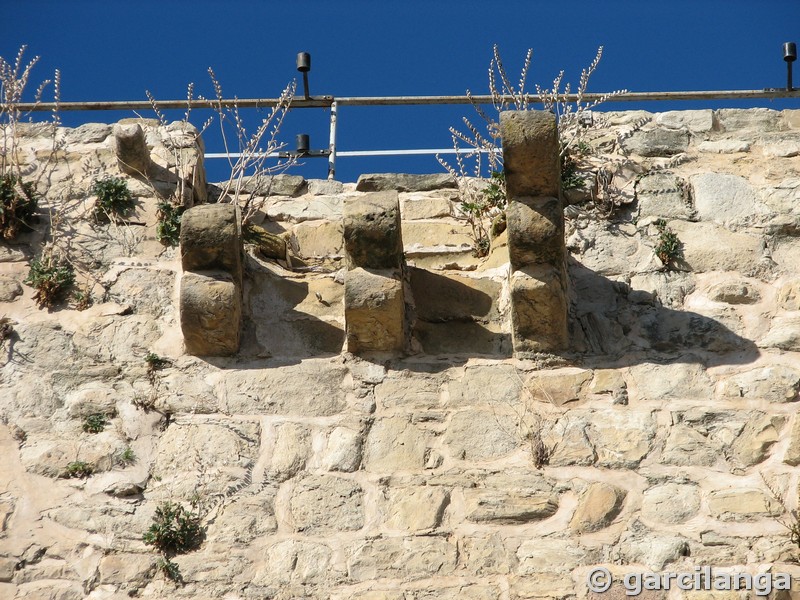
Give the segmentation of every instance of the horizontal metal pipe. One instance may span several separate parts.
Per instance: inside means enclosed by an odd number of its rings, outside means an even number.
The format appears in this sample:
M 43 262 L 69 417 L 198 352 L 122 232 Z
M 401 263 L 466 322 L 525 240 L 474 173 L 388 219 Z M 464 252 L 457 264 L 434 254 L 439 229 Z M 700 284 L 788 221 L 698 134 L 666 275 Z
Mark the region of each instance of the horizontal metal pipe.
M 413 149 L 379 150 L 336 151 L 336 157 L 378 156 L 419 155 L 452 154 L 471 154 L 478 153 L 485 154 L 493 151 L 485 149 L 461 149 L 447 148 L 445 149 Z M 233 158 L 239 158 L 244 155 L 241 153 L 206 153 L 203 158 L 210 159 Z M 282 154 L 274 152 L 265 155 L 269 158 L 279 158 Z M 498 150 L 497 153 L 502 155 L 502 150 Z M 255 154 L 259 157 L 264 156 L 263 154 Z
M 471 97 L 461 96 L 408 96 L 386 97 L 341 97 L 323 96 L 309 99 L 297 98 L 292 100 L 291 108 L 328 108 L 335 100 L 339 106 L 381 106 L 436 105 L 491 104 L 493 99 L 491 95 L 476 95 Z M 800 90 L 771 89 L 765 90 L 654 92 L 629 92 L 614 96 L 610 102 L 659 101 L 758 99 L 800 98 Z M 94 101 L 89 102 L 31 103 L 21 103 L 16 106 L 21 112 L 38 111 L 148 110 L 153 108 L 149 101 Z M 211 109 L 218 105 L 217 101 L 193 99 L 190 104 L 185 100 L 161 101 L 157 103 L 160 110 L 185 109 L 189 106 L 195 109 Z M 263 108 L 276 106 L 281 100 L 273 98 L 259 99 L 222 99 L 222 107 Z M 605 94 L 593 93 L 583 95 L 582 101 L 588 103 L 601 99 Z M 577 102 L 577 94 L 570 94 L 562 97 L 565 102 Z M 541 104 L 539 96 L 530 96 L 527 100 L 532 104 Z M 5 105 L 0 104 L 0 109 L 5 109 Z

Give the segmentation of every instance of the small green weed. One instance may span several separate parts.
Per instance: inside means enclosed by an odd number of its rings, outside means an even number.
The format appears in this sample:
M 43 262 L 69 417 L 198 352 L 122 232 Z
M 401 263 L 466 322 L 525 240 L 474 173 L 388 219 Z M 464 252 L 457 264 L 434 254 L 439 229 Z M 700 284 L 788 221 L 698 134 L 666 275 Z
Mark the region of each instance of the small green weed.
M 99 180 L 95 180 L 91 188 L 90 192 L 95 195 L 97 199 L 93 213 L 95 220 L 100 221 L 107 221 L 124 215 L 132 209 L 135 205 L 133 196 L 128 188 L 127 183 L 123 178 L 107 176 Z
M 115 457 L 115 461 L 117 465 L 123 466 L 127 466 L 135 463 L 137 459 L 135 453 L 131 447 L 127 447 L 122 451 L 118 453 Z
M 677 260 L 683 257 L 683 245 L 678 237 L 667 225 L 665 219 L 659 219 L 653 222 L 658 232 L 658 237 L 654 252 L 661 262 L 668 268 Z
M 205 529 L 200 523 L 200 517 L 194 513 L 185 509 L 182 505 L 170 502 L 164 502 L 157 507 L 153 522 L 143 537 L 144 544 L 153 546 L 168 558 L 178 554 L 186 553 L 196 549 L 201 545 L 205 538 Z
M 151 371 L 159 370 L 169 365 L 170 361 L 165 358 L 163 358 L 152 352 L 148 352 L 144 359 L 148 367 L 148 370 Z
M 12 240 L 21 232 L 31 231 L 31 224 L 38 206 L 38 195 L 35 191 L 33 184 L 24 182 L 18 177 L 12 173 L 6 173 L 0 176 L 0 234 L 4 240 Z
M 179 584 L 184 583 L 179 567 L 176 563 L 172 562 L 169 558 L 162 556 L 157 563 L 158 569 L 162 571 L 165 577 Z
M 82 427 L 83 431 L 89 433 L 99 433 L 103 431 L 108 423 L 106 416 L 99 413 L 88 415 L 84 420 Z
M 70 264 L 61 261 L 50 254 L 31 261 L 29 274 L 24 282 L 37 290 L 34 299 L 40 308 L 45 307 L 50 307 L 59 302 L 64 300 L 69 289 L 73 284 L 75 280 L 74 270 Z
M 69 478 L 85 478 L 91 476 L 94 471 L 94 467 L 89 463 L 82 461 L 73 461 L 68 464 L 62 474 L 62 477 Z
M 177 246 L 179 242 L 181 218 L 185 208 L 182 206 L 173 204 L 168 201 L 163 201 L 158 204 L 158 213 L 157 236 L 158 241 L 167 246 Z
M 504 171 L 492 171 L 488 186 L 483 191 L 483 193 L 489 208 L 494 208 L 505 209 L 507 202 L 505 175 Z

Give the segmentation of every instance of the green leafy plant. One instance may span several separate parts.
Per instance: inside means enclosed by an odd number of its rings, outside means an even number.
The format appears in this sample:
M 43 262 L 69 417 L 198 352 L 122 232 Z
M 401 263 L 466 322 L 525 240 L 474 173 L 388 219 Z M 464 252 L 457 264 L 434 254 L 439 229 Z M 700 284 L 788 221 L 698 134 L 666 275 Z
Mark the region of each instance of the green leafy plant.
M 87 416 L 84 420 L 82 426 L 83 431 L 89 433 L 99 433 L 105 429 L 105 426 L 109 423 L 105 415 L 99 413 L 95 413 Z
M 167 246 L 177 246 L 179 242 L 181 218 L 185 208 L 181 205 L 177 205 L 167 201 L 163 201 L 158 204 L 158 213 L 157 236 L 158 241 Z
M 4 240 L 14 240 L 19 233 L 31 231 L 31 227 L 38 205 L 38 196 L 32 183 L 23 182 L 21 178 L 10 172 L 0 175 L 0 234 Z
M 137 459 L 135 453 L 131 447 L 127 447 L 122 451 L 118 453 L 115 457 L 115 463 L 121 466 L 126 466 L 135 463 Z
M 683 257 L 683 245 L 678 237 L 667 225 L 665 219 L 657 219 L 654 223 L 658 233 L 658 238 L 654 251 L 656 255 L 668 269 L 674 262 Z
M 162 569 L 167 577 L 175 581 L 181 581 L 180 573 L 177 566 L 169 560 L 177 554 L 183 554 L 197 549 L 205 539 L 206 530 L 200 523 L 200 517 L 192 511 L 187 511 L 182 505 L 170 502 L 164 502 L 157 507 L 152 524 L 142 538 L 146 545 L 154 546 L 162 555 Z
M 170 560 L 169 558 L 162 556 L 157 563 L 157 568 L 162 571 L 165 577 L 179 584 L 184 582 L 178 565 Z
M 152 352 L 148 352 L 144 359 L 150 371 L 159 370 L 170 364 L 169 359 L 163 358 Z
M 107 221 L 124 215 L 135 207 L 134 199 L 127 185 L 125 179 L 118 177 L 106 176 L 101 179 L 95 180 L 90 190 L 97 198 L 93 214 L 94 218 L 99 221 Z
M 85 478 L 91 476 L 94 471 L 94 467 L 90 464 L 84 461 L 72 461 L 65 468 L 62 476 L 66 478 Z
M 39 258 L 31 261 L 29 274 L 24 282 L 37 290 L 34 299 L 39 307 L 50 307 L 64 300 L 68 291 L 75 281 L 74 269 L 70 264 L 62 261 L 49 252 Z

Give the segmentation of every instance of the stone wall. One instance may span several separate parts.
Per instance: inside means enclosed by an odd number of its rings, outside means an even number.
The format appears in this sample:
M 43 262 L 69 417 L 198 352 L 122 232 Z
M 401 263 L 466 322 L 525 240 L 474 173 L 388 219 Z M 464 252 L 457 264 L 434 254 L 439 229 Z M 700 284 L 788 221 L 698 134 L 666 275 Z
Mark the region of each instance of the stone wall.
M 24 280 L 30 259 L 41 247 L 40 232 L 0 245 L 0 312 L 12 325 L 0 362 L 0 598 L 105 598 L 347 599 L 370 600 L 584 598 L 588 571 L 602 565 L 615 574 L 657 570 L 686 572 L 703 565 L 738 572 L 788 572 L 799 576 L 798 551 L 782 524 L 798 506 L 800 350 L 800 112 L 756 110 L 608 113 L 606 128 L 588 133 L 589 162 L 606 173 L 591 200 L 587 191 L 567 191 L 564 212 L 569 281 L 569 348 L 556 354 L 513 355 L 507 234 L 498 236 L 487 258 L 474 258 L 469 227 L 458 216 L 454 184 L 440 176 L 363 176 L 357 185 L 289 177 L 276 180 L 255 223 L 287 240 L 288 253 L 277 260 L 246 243 L 241 288 L 242 338 L 235 356 L 199 358 L 186 353 L 178 308 L 183 270 L 179 253 L 155 241 L 156 201 L 175 190 L 172 130 L 145 123 L 145 139 L 161 178 L 126 175 L 140 203 L 129 225 L 91 224 L 81 214 L 92 207 L 87 185 L 98 172 L 121 174 L 109 125 L 91 125 L 59 132 L 67 142 L 47 189 L 49 203 L 72 202 L 72 251 L 93 258 L 83 280 L 95 303 L 83 312 L 70 305 L 39 311 Z M 367 360 L 343 351 L 346 337 L 344 298 L 349 265 L 343 227 L 344 205 L 396 189 L 402 227 L 404 311 L 410 329 L 407 353 Z M 174 557 L 185 583 L 176 585 L 157 570 L 158 554 L 141 540 L 160 503 L 196 501 L 208 533 L 199 550 Z M 659 218 L 680 237 L 683 253 L 668 270 L 655 255 Z M 32 127 L 25 141 L 32 173 L 47 141 Z M 89 478 L 65 478 L 65 468 L 74 460 L 93 465 Z M 103 413 L 109 421 L 100 434 L 83 431 L 86 416 Z M 183 144 L 192 178 L 201 171 L 196 144 Z M 168 361 L 156 369 L 144 360 L 150 351 Z

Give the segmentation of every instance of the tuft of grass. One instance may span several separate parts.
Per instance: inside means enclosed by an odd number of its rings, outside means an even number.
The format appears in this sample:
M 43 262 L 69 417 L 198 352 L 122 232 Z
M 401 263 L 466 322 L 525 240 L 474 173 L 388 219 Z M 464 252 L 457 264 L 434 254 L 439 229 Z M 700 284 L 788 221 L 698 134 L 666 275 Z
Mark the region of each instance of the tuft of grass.
M 91 464 L 84 461 L 73 461 L 66 466 L 62 474 L 62 477 L 67 478 L 85 478 L 90 476 L 94 473 L 94 468 Z
M 99 433 L 103 431 L 108 423 L 108 421 L 105 415 L 99 413 L 95 413 L 88 416 L 84 419 L 82 427 L 83 431 L 89 433 Z
M 127 447 L 115 457 L 115 461 L 117 465 L 123 466 L 127 466 L 135 463 L 137 459 L 135 453 L 131 447 Z
M 90 190 L 97 198 L 93 214 L 96 221 L 106 221 L 113 220 L 124 215 L 134 208 L 134 199 L 124 179 L 119 177 L 106 176 L 101 179 L 95 180 Z
M 152 523 L 142 538 L 145 544 L 153 546 L 165 556 L 170 557 L 195 550 L 201 545 L 205 538 L 205 529 L 200 523 L 200 516 L 191 511 L 187 511 L 180 503 L 164 502 L 158 506 Z
M 24 282 L 37 290 L 34 299 L 39 307 L 50 307 L 64 300 L 75 279 L 73 267 L 68 263 L 63 262 L 51 254 L 31 261 L 29 274 Z

